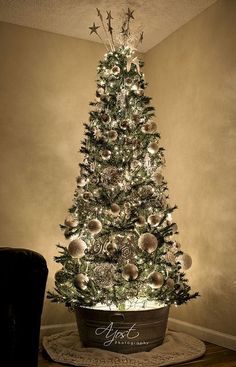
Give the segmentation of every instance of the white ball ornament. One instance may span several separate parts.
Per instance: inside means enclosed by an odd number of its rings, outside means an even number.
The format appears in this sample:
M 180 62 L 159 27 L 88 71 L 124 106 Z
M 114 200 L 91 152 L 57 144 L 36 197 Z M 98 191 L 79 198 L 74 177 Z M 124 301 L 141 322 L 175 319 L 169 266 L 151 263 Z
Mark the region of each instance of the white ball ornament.
M 102 230 L 102 226 L 101 222 L 97 219 L 93 219 L 89 221 L 87 226 L 90 233 L 93 234 L 97 234 Z
M 138 246 L 143 250 L 149 252 L 147 253 L 151 253 L 155 251 L 158 245 L 158 241 L 156 237 L 153 234 L 149 233 L 142 233 L 138 240 Z
M 86 250 L 87 246 L 85 242 L 82 239 L 78 238 L 76 239 L 71 241 L 68 246 L 68 252 L 72 257 L 79 258 L 83 257 L 85 255 L 84 251 Z
M 155 227 L 156 226 L 159 224 L 162 218 L 160 214 L 153 214 L 148 217 L 148 222 L 150 225 Z
M 124 266 L 122 273 L 122 277 L 127 281 L 131 280 L 135 280 L 138 276 L 138 269 L 136 265 L 132 264 L 128 264 Z
M 162 273 L 158 272 L 159 271 L 155 271 L 151 273 L 148 278 L 148 282 L 151 288 L 156 289 L 160 288 L 163 284 L 164 283 L 164 279 Z
M 80 273 L 81 274 L 77 274 L 77 276 L 75 278 L 74 283 L 76 287 L 82 290 L 85 290 L 87 288 L 87 284 L 89 280 L 88 276 L 84 274 Z
M 148 146 L 148 147 L 147 149 L 150 154 L 154 154 L 158 152 L 159 148 L 159 146 L 157 142 L 151 142 Z
M 179 257 L 180 264 L 181 262 L 181 268 L 182 266 L 183 270 L 188 270 L 192 265 L 192 260 L 191 256 L 187 254 L 184 254 Z

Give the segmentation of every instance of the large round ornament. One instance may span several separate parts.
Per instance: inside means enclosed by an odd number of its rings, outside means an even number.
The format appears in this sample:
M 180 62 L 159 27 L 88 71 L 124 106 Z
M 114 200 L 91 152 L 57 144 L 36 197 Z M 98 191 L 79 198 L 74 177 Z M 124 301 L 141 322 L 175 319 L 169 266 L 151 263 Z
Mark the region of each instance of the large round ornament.
M 156 154 L 158 152 L 159 148 L 159 146 L 157 142 L 151 142 L 148 146 L 148 147 L 147 149 L 150 154 Z
M 114 216 L 118 216 L 120 212 L 120 206 L 114 203 L 111 205 L 111 206 L 110 210 L 112 215 Z
M 151 273 L 148 278 L 148 282 L 151 288 L 156 289 L 160 288 L 163 284 L 164 283 L 164 279 L 162 273 L 158 272 L 159 271 L 155 271 Z
M 77 181 L 77 185 L 80 187 L 84 187 L 87 183 L 87 181 L 84 177 L 80 176 L 78 176 L 76 180 Z
M 77 274 L 74 280 L 74 285 L 75 283 L 76 288 L 78 288 L 82 290 L 85 290 L 87 288 L 87 284 L 89 280 L 88 276 L 85 274 L 84 274 L 81 273 Z
M 153 215 L 149 215 L 148 219 L 148 223 L 152 226 L 154 227 L 159 225 L 157 224 L 161 223 L 160 222 L 162 218 L 160 214 L 151 214 Z
M 138 269 L 136 265 L 132 264 L 128 264 L 124 266 L 122 273 L 122 277 L 127 281 L 131 280 L 135 280 L 138 276 Z
M 83 257 L 85 255 L 84 251 L 86 250 L 87 246 L 85 242 L 80 238 L 78 238 L 76 239 L 71 241 L 68 246 L 68 252 L 72 257 L 79 258 Z
M 97 219 L 93 219 L 89 221 L 87 226 L 90 233 L 93 234 L 98 234 L 102 229 L 102 223 Z
M 149 252 L 147 253 L 151 253 L 155 251 L 158 245 L 158 242 L 157 237 L 150 233 L 142 233 L 138 240 L 138 246 L 143 250 Z
M 65 226 L 72 228 L 76 228 L 77 227 L 79 223 L 77 219 L 72 215 L 70 215 L 66 217 L 64 222 Z
M 192 263 L 192 259 L 190 255 L 186 254 L 184 254 L 182 255 L 178 258 L 181 264 L 181 267 L 184 269 L 182 270 L 187 270 L 191 267 Z

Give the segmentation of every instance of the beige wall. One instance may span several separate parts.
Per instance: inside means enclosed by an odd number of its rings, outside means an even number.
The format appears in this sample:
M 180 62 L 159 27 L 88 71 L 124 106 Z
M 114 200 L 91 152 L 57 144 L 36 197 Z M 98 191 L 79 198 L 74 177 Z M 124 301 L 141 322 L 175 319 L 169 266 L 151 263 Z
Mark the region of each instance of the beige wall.
M 0 145 L 1 167 L 0 198 L 0 246 L 12 246 L 30 248 L 42 253 L 47 261 L 49 270 L 48 287 L 50 289 L 56 266 L 52 258 L 57 254 L 55 243 L 65 243 L 64 238 L 59 228 L 59 224 L 63 223 L 67 209 L 71 206 L 75 187 L 75 178 L 78 173 L 78 166 L 80 142 L 83 136 L 83 123 L 88 120 L 89 103 L 95 96 L 95 85 L 97 63 L 104 53 L 104 47 L 96 43 L 71 38 L 0 22 Z M 74 319 L 62 305 L 55 305 L 46 300 L 42 320 L 43 324 L 62 323 Z
M 188 275 L 193 289 L 200 291 L 202 297 L 171 311 L 171 316 L 180 320 L 228 334 L 236 335 L 236 320 L 235 316 L 236 298 L 235 223 L 236 185 L 235 181 L 236 143 L 235 139 L 236 135 L 236 0 L 224 0 L 216 3 L 151 50 L 145 55 L 146 69 L 146 80 L 150 83 L 147 93 L 153 97 L 153 103 L 156 108 L 163 145 L 166 149 L 167 166 L 165 172 L 169 187 L 169 192 L 172 203 L 176 203 L 179 208 L 175 213 L 175 218 L 178 224 L 183 249 L 193 256 L 193 266 Z
M 188 274 L 193 289 L 201 292 L 201 298 L 171 312 L 172 317 L 229 334 L 236 334 L 234 315 L 236 296 L 236 289 L 234 252 L 235 188 L 234 183 L 235 145 L 234 141 L 236 109 L 236 60 L 235 47 L 236 1 L 226 0 L 218 2 L 169 37 L 145 55 L 146 79 L 149 83 L 148 94 L 152 95 L 157 112 L 163 145 L 166 149 L 167 168 L 165 173 L 169 184 L 171 201 L 179 206 L 175 218 L 179 226 L 183 249 L 192 255 L 194 263 Z M 72 201 L 79 157 L 78 151 L 83 134 L 82 123 L 88 120 L 89 102 L 94 96 L 97 63 L 104 53 L 104 47 L 98 44 L 4 23 L 0 23 L 0 112 L 1 138 L 0 226 L 1 246 L 6 245 L 31 248 L 43 254 L 48 262 L 49 274 L 47 288 L 51 288 L 56 267 L 52 257 L 56 254 L 55 243 L 65 243 L 59 228 Z M 73 322 L 75 317 L 62 305 L 55 305 L 46 300 L 41 324 Z

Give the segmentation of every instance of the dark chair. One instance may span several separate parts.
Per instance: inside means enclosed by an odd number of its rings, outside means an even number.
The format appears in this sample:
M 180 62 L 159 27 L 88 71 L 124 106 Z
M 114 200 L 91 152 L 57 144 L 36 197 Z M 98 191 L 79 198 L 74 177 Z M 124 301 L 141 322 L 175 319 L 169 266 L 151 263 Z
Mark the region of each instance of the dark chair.
M 0 366 L 5 367 L 16 367 L 20 365 L 27 367 L 37 367 L 38 363 L 38 359 L 39 341 L 41 318 L 48 272 L 46 261 L 43 256 L 36 252 L 28 249 L 15 248 L 9 247 L 0 247 Z

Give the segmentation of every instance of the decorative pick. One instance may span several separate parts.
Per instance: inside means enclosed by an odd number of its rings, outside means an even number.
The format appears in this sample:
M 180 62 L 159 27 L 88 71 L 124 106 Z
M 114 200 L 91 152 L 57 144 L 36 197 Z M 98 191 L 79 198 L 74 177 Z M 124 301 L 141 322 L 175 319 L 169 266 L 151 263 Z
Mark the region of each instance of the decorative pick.
M 105 33 L 105 35 L 111 49 L 113 49 L 113 47 L 109 39 L 109 36 L 108 36 L 106 28 L 104 24 L 103 17 L 99 9 L 97 8 L 96 7 L 97 12 L 97 16 L 100 18 L 103 29 Z
M 132 64 L 136 65 L 137 70 L 140 75 L 140 67 L 138 58 L 136 57 L 132 59 L 132 57 L 129 57 L 127 61 L 127 67 L 126 67 L 128 72 L 130 71 L 131 67 Z
M 102 42 L 103 43 L 105 44 L 102 38 L 101 37 L 97 31 L 98 28 L 99 30 L 100 26 L 96 26 L 94 21 L 93 24 L 90 28 L 89 26 L 90 31 L 90 35 L 94 33 L 97 35 Z M 108 51 L 108 47 L 107 49 L 106 44 L 105 46 Z
M 108 21 L 107 25 L 108 27 L 108 32 L 110 33 L 111 37 L 111 41 L 113 48 L 114 50 L 115 48 L 113 37 L 113 29 L 111 25 L 111 20 L 113 19 L 111 15 L 111 11 L 108 12 L 107 10 L 107 18 L 106 18 Z

